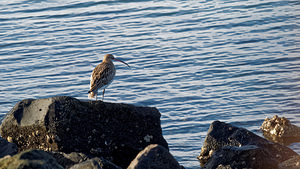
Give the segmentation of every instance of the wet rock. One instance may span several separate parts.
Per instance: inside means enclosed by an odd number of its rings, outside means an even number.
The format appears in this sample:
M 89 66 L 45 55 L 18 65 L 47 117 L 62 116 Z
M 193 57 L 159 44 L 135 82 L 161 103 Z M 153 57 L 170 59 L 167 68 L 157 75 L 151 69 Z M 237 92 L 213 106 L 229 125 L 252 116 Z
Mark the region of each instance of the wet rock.
M 264 133 L 264 136 L 269 140 L 286 145 L 287 145 L 294 142 L 300 142 L 300 127 L 297 126 L 292 124 L 291 123 L 289 120 L 284 117 L 278 117 L 276 114 L 272 119 L 266 118 L 261 127 L 261 129 Z
M 181 169 L 181 167 L 179 164 L 169 152 L 167 149 L 162 146 L 156 144 L 152 144 L 152 145 L 147 146 L 144 150 L 140 152 L 137 156 L 131 163 L 127 169 L 147 169 L 145 168 L 154 169 Z
M 10 156 L 14 155 L 18 152 L 18 148 L 17 148 L 16 144 L 8 142 L 8 141 L 0 137 L 0 158 L 1 158 L 5 156 L 10 155 Z
M 288 159 L 294 155 L 298 154 L 287 147 L 276 143 L 273 143 L 265 139 L 260 137 L 249 131 L 243 128 L 239 128 L 234 126 L 233 125 L 218 121 L 214 121 L 210 126 L 199 156 L 198 157 L 202 166 L 206 168 L 228 167 L 235 168 L 255 168 L 276 169 L 278 164 L 283 161 Z
M 75 165 L 70 168 L 71 169 L 123 169 L 121 168 L 107 160 L 104 160 L 106 159 L 95 157 L 97 158 L 93 158 L 85 161 L 81 163 Z
M 5 138 L 10 137 L 12 142 L 16 144 L 21 151 L 32 148 L 41 149 L 47 151 L 59 151 L 67 153 L 76 152 L 81 152 L 88 155 L 102 157 L 111 161 L 121 167 L 126 168 L 139 152 L 145 148 L 148 144 L 159 144 L 168 149 L 167 143 L 163 137 L 160 122 L 160 113 L 156 108 L 148 107 L 138 107 L 133 105 L 112 103 L 107 103 L 100 101 L 81 101 L 74 98 L 63 96 L 34 100 L 32 99 L 27 99 L 17 103 L 13 109 L 9 112 L 3 121 L 0 130 L 1 135 Z
M 300 169 L 300 155 L 296 155 L 298 156 L 293 156 L 293 157 L 279 164 L 278 169 Z
M 54 158 L 47 153 L 41 150 L 28 150 L 23 152 L 22 152 L 11 157 L 0 159 L 0 168 L 3 169 L 50 169 L 63 169 L 63 167 L 58 164 Z

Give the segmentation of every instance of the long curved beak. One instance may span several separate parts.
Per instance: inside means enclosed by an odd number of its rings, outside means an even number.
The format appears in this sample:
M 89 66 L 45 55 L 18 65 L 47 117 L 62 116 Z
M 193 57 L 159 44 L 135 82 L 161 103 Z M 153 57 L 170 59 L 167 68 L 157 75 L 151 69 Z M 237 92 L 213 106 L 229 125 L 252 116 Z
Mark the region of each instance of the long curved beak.
M 126 65 L 130 68 L 130 66 L 125 62 L 121 60 L 114 58 L 115 61 L 118 61 Z

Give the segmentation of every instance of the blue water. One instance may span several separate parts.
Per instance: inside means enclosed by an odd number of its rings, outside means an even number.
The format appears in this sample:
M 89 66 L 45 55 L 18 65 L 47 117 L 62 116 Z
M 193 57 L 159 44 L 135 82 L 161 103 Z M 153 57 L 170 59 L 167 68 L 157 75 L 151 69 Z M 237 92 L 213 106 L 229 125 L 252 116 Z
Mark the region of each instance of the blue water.
M 1 118 L 19 101 L 28 98 L 44 98 L 59 95 L 67 95 L 86 100 L 89 87 L 89 77 L 94 66 L 101 62 L 104 54 L 111 53 L 131 65 L 132 69 L 128 69 L 124 64 L 116 63 L 117 73 L 114 81 L 106 91 L 105 101 L 157 107 L 162 114 L 161 121 L 164 136 L 169 144 L 171 152 L 179 162 L 187 168 L 199 168 L 199 163 L 195 156 L 199 155 L 209 124 L 215 120 L 225 121 L 250 130 L 260 135 L 259 128 L 265 117 L 271 117 L 276 114 L 287 117 L 295 124 L 300 125 L 300 1 L 261 0 L 195 1 L 175 1 L 170 0 L 156 1 L 141 0 L 137 1 L 115 0 L 102 1 L 94 0 L 12 0 L 0 2 L 0 113 Z M 300 144 L 289 145 L 294 150 L 300 154 Z

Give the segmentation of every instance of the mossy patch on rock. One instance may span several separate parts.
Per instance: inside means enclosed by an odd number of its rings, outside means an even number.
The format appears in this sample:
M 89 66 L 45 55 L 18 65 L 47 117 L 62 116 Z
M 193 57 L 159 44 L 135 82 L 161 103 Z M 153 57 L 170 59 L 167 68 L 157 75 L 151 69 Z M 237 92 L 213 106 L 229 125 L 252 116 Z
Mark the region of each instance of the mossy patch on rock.
M 52 156 L 45 152 L 41 150 L 29 150 L 22 152 L 11 157 L 7 157 L 2 159 L 0 159 L 0 168 L 3 169 L 16 169 L 14 168 L 23 169 L 29 169 L 27 168 L 34 169 L 63 169 Z

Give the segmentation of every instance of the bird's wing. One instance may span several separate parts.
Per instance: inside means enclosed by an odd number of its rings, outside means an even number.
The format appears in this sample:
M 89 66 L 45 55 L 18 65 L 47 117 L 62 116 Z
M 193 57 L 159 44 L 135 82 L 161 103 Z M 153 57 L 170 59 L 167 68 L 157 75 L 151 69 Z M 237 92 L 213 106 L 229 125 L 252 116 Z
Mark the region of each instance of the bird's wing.
M 114 74 L 113 75 L 113 70 L 108 66 L 102 65 L 104 64 L 99 64 L 93 71 L 91 76 L 90 85 L 90 91 L 93 91 L 98 89 L 110 83 L 110 82 L 113 78 Z

